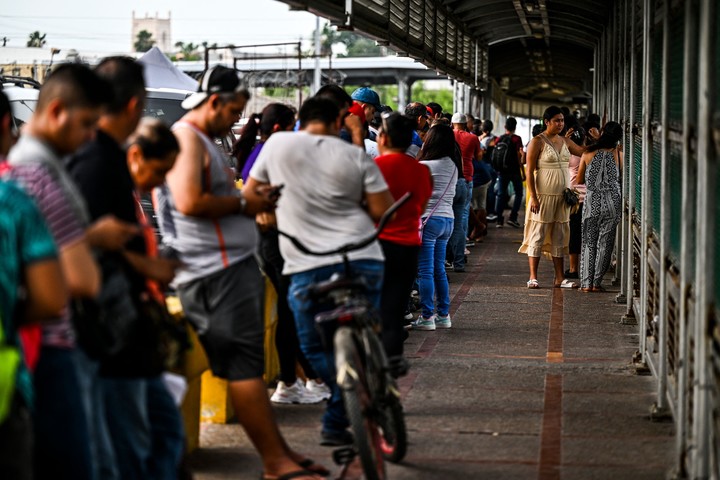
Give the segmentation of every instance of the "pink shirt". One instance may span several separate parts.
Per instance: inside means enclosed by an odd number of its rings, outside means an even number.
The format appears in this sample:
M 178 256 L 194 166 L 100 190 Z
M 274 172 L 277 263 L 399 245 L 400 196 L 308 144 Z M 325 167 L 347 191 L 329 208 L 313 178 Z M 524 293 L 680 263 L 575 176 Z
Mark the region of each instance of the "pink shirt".
M 578 175 L 579 167 L 581 161 L 581 157 L 573 155 L 571 155 L 568 168 L 569 174 L 569 187 L 574 187 L 579 192 L 579 196 L 580 202 L 584 202 L 586 194 L 586 184 L 575 184 Z

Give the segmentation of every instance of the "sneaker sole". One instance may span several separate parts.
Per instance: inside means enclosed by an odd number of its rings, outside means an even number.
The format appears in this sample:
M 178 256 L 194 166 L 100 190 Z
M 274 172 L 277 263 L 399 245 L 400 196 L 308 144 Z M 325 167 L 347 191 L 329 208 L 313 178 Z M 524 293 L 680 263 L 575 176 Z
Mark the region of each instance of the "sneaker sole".
M 436 326 L 417 326 L 413 325 L 412 328 L 414 330 L 433 331 L 436 329 Z
M 442 324 L 436 323 L 435 327 L 438 329 L 450 329 L 452 325 L 452 323 Z

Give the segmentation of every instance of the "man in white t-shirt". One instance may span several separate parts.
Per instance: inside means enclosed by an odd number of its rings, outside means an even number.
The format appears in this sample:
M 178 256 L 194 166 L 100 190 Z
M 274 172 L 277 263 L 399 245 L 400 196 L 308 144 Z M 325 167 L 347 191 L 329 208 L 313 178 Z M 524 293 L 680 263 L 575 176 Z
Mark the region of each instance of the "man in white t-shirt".
M 271 185 L 285 185 L 276 210 L 278 228 L 298 239 L 312 251 L 331 250 L 366 237 L 373 232 L 375 223 L 394 201 L 377 165 L 367 157 L 363 150 L 337 137 L 341 122 L 337 105 L 328 99 L 315 97 L 307 100 L 299 111 L 301 133 L 277 132 L 269 138 L 251 171 L 243 193 L 250 201 L 260 186 Z M 314 325 L 314 317 L 319 308 L 304 295 L 310 284 L 329 279 L 332 274 L 343 270 L 341 256 L 314 257 L 302 253 L 286 238 L 280 237 L 280 249 L 285 261 L 284 274 L 292 276 L 288 299 L 294 314 L 303 353 L 332 392 L 323 420 L 322 445 L 349 445 L 352 441 L 341 393 L 336 383 L 333 354 L 325 351 Z M 378 306 L 383 274 L 383 254 L 378 242 L 373 243 L 349 255 L 354 273 L 364 276 L 368 284 L 370 300 Z

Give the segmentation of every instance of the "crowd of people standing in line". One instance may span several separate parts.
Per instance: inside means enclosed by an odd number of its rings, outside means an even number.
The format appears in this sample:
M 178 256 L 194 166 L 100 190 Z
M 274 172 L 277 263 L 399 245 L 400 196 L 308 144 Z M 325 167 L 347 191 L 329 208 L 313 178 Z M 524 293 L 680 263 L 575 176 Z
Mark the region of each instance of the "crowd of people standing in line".
M 15 143 L 7 100 L 0 92 L 0 202 L 3 206 L 2 278 L 0 355 L 11 354 L 12 367 L 0 376 L 0 469 L 12 478 L 132 479 L 174 479 L 179 477 L 185 444 L 178 397 L 173 395 L 168 325 L 164 323 L 165 291 L 173 287 L 208 357 L 212 374 L 227 380 L 234 411 L 262 460 L 264 479 L 320 479 L 330 472 L 287 444 L 277 423 L 270 403 L 311 403 L 327 400 L 320 442 L 331 447 L 353 443 L 331 353 L 324 349 L 313 323 L 319 308 L 305 291 L 344 268 L 340 257 L 311 257 L 277 234 L 277 226 L 312 249 L 329 250 L 367 236 L 393 201 L 409 191 L 412 195 L 375 242 L 349 255 L 353 271 L 363 276 L 382 321 L 382 339 L 394 376 L 408 372 L 402 349 L 408 329 L 429 330 L 452 327 L 447 269 L 464 272 L 468 247 L 483 240 L 490 221 L 503 228 L 511 184 L 515 195 L 507 225 L 520 229 L 519 212 L 523 198 L 523 178 L 527 178 L 529 197 L 522 248 L 530 256 L 530 288 L 538 288 L 536 273 L 541 252 L 553 256 L 556 287 L 571 284 L 562 268 L 572 224 L 562 191 L 571 184 L 586 183 L 579 255 L 568 274 L 579 270 L 583 291 L 597 291 L 609 263 L 619 211 L 620 126 L 609 121 L 591 146 L 562 135 L 566 115 L 554 106 L 545 111 L 545 129 L 529 143 L 526 155 L 513 118 L 507 118 L 504 135 L 494 137 L 492 121 L 483 121 L 476 133 L 471 115 L 446 115 L 439 104 L 410 103 L 402 115 L 381 105 L 378 94 L 365 86 L 348 95 L 339 85 L 324 86 L 296 111 L 275 103 L 249 119 L 233 151 L 237 175 L 213 140 L 229 133 L 251 97 L 233 69 L 218 66 L 205 71 L 198 91 L 182 102 L 187 112 L 171 129 L 156 120 L 142 119 L 146 91 L 141 64 L 127 57 L 110 57 L 92 69 L 79 64 L 58 65 L 42 86 L 35 113 Z M 280 357 L 280 382 L 270 399 L 263 378 L 263 271 L 279 292 L 276 346 Z M 140 200 L 152 192 L 161 237 L 157 238 Z M 415 321 L 409 306 L 413 289 L 418 289 L 420 312 Z M 567 176 L 571 153 L 580 158 L 572 182 Z M 508 163 L 494 170 L 490 161 L 496 149 Z M 235 186 L 236 175 L 245 181 L 241 190 Z M 297 377 L 298 363 L 307 381 Z

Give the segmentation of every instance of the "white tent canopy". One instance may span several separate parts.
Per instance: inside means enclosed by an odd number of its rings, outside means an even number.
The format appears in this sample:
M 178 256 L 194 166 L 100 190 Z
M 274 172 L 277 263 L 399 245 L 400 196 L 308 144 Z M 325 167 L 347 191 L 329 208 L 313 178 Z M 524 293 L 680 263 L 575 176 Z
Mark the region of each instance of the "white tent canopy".
M 169 88 L 183 90 L 196 91 L 198 87 L 198 82 L 194 79 L 177 68 L 161 51 L 158 47 L 154 46 L 141 57 L 137 61 L 144 65 L 144 77 L 147 88 Z

